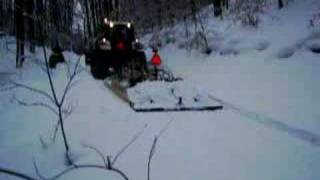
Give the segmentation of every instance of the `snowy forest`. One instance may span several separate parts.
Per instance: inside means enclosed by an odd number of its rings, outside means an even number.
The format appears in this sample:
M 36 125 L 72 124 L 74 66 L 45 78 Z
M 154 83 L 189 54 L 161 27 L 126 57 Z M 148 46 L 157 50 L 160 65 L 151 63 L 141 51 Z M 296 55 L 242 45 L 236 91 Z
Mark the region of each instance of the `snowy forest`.
M 0 180 L 22 179 L 31 180 L 55 180 L 66 179 L 155 180 L 159 179 L 178 180 L 318 180 L 320 176 L 318 169 L 320 165 L 320 83 L 320 0 L 0 0 Z
M 115 20 L 128 21 L 134 22 L 138 28 L 138 32 L 142 34 L 158 31 L 164 28 L 168 28 L 172 27 L 179 22 L 184 22 L 188 28 L 193 23 L 197 31 L 201 31 L 204 37 L 206 29 L 205 18 L 197 13 L 203 8 L 210 5 L 215 16 L 222 16 L 222 10 L 229 10 L 229 1 L 223 0 L 181 0 L 169 1 L 156 0 L 152 1 L 142 0 L 132 0 L 128 1 L 116 0 L 81 1 L 67 0 L 56 1 L 34 0 L 22 0 L 18 1 L 6 0 L 2 0 L 0 4 L 1 13 L 0 28 L 2 34 L 7 34 L 14 35 L 19 41 L 17 51 L 17 67 L 22 65 L 24 54 L 24 47 L 28 46 L 29 51 L 34 52 L 34 46 L 41 44 L 41 39 L 45 39 L 46 45 L 53 47 L 60 43 L 65 50 L 72 50 L 80 54 L 84 52 L 86 42 L 91 39 L 97 36 L 98 30 L 98 25 L 102 23 L 104 18 Z M 231 3 L 232 11 L 242 11 L 243 8 L 248 8 L 245 13 L 241 12 L 237 12 L 240 19 L 244 22 L 251 25 L 256 26 L 258 22 L 257 15 L 266 5 L 267 0 L 241 0 Z M 283 8 L 284 4 L 283 0 L 278 0 L 278 7 Z

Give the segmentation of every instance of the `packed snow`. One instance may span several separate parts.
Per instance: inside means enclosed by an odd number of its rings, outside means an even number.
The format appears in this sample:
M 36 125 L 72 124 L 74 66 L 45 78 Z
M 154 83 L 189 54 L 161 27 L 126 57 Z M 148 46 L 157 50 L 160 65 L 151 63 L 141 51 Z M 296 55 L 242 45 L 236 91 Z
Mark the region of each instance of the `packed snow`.
M 149 153 L 155 136 L 159 137 L 154 156 L 151 163 L 151 179 L 186 180 L 302 180 L 320 180 L 320 82 L 320 56 L 315 49 L 319 49 L 320 29 L 308 27 L 308 21 L 318 9 L 320 4 L 318 0 L 294 1 L 281 11 L 271 9 L 262 16 L 262 21 L 257 30 L 235 24 L 229 19 L 210 19 L 209 24 L 211 35 L 209 43 L 213 50 L 211 55 L 204 55 L 195 50 L 190 52 L 179 48 L 181 42 L 178 35 L 176 43 L 166 45 L 159 52 L 164 62 L 172 71 L 194 87 L 205 91 L 224 107 L 222 111 L 205 112 L 137 113 L 104 86 L 103 82 L 93 80 L 82 56 L 81 63 L 82 72 L 77 76 L 75 84 L 67 97 L 67 106 L 72 112 L 64 122 L 71 149 L 70 155 L 75 164 L 103 164 L 102 160 L 96 152 L 86 146 L 95 147 L 105 155 L 115 157 L 137 134 L 141 134 L 117 160 L 114 166 L 126 173 L 130 179 L 142 180 L 147 178 L 147 164 Z M 54 143 L 52 139 L 57 119 L 53 113 L 42 107 L 26 107 L 19 104 L 19 100 L 26 102 L 47 102 L 42 96 L 23 89 L 11 89 L 7 91 L 0 91 L 0 166 L 12 169 L 37 177 L 33 162 L 35 161 L 41 174 L 46 177 L 52 177 L 67 167 L 65 163 L 63 142 L 59 131 Z M 0 90 L 12 80 L 50 92 L 46 75 L 39 66 L 43 55 L 39 47 L 35 56 L 29 54 L 23 69 L 15 70 L 14 43 L 9 44 L 9 49 L 0 46 Z M 61 179 L 122 179 L 118 174 L 94 169 L 72 171 Z M 52 72 L 59 98 L 66 83 L 67 65 L 61 64 Z M 74 65 L 78 57 L 72 53 L 65 53 L 65 58 L 70 60 L 70 66 Z M 1 173 L 0 179 L 15 179 Z M 15 40 L 7 38 L 10 42 Z M 149 48 L 147 54 L 151 55 Z

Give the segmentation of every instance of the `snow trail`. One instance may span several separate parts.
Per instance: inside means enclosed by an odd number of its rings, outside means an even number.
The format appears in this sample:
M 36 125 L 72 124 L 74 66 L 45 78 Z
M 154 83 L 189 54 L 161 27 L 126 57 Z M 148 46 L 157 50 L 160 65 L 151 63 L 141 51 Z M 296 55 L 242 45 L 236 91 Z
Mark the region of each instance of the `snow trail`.
M 254 121 L 273 128 L 282 132 L 284 132 L 293 137 L 297 138 L 306 142 L 312 145 L 313 146 L 320 147 L 320 135 L 316 134 L 312 132 L 289 125 L 280 121 L 253 111 L 247 110 L 241 107 L 239 107 L 231 103 L 225 101 L 211 95 L 209 97 L 214 100 L 222 104 L 224 108 L 224 109 L 228 109 L 232 110 L 237 113 Z

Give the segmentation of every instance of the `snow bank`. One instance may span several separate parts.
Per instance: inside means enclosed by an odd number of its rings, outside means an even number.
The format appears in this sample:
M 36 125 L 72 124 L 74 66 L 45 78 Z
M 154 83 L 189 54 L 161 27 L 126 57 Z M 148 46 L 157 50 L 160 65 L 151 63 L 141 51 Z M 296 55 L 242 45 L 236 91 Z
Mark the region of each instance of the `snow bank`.
M 309 48 L 318 46 L 318 36 L 314 36 L 306 24 L 314 9 L 312 3 L 320 1 L 307 0 L 309 1 L 294 1 L 287 9 L 271 12 L 262 17 L 262 23 L 259 29 L 255 30 L 234 26 L 227 28 L 231 21 L 210 20 L 210 27 L 217 37 L 211 44 L 217 43 L 217 52 L 207 56 L 194 51 L 190 53 L 177 48 L 178 42 L 169 45 L 161 50 L 160 54 L 166 64 L 176 75 L 181 77 L 193 87 L 197 86 L 210 92 L 210 94 L 229 103 L 234 107 L 251 112 L 251 117 L 245 116 L 229 107 L 222 111 L 210 112 L 157 113 L 143 114 L 136 113 L 125 103 L 120 100 L 105 87 L 102 82 L 96 81 L 91 77 L 87 68 L 78 76 L 78 82 L 69 95 L 67 101 L 73 108 L 73 112 L 65 122 L 66 131 L 69 138 L 72 158 L 78 163 L 103 163 L 96 153 L 82 146 L 89 145 L 97 148 L 105 155 L 115 156 L 130 140 L 148 124 L 141 135 L 117 161 L 116 167 L 122 170 L 132 179 L 145 179 L 147 159 L 155 135 L 158 135 L 169 120 L 173 120 L 170 126 L 159 139 L 151 168 L 151 179 L 193 180 L 198 179 L 209 180 L 213 179 L 248 180 L 315 180 L 319 178 L 320 157 L 319 147 L 294 135 L 306 136 L 308 140 L 308 133 L 303 134 L 299 132 L 308 132 L 319 135 L 320 129 L 319 116 L 320 99 L 319 70 L 320 66 L 319 55 L 310 51 Z M 60 134 L 54 144 L 51 140 L 57 118 L 51 113 L 40 108 L 22 107 L 10 101 L 13 95 L 26 100 L 42 101 L 42 98 L 22 90 L 0 93 L 0 166 L 16 169 L 25 173 L 36 176 L 32 162 L 34 156 L 42 173 L 48 177 L 65 168 L 64 157 L 64 149 Z M 7 53 L 0 60 L 0 72 L 14 72 L 16 80 L 48 91 L 48 81 L 37 65 L 27 60 L 24 69 L 16 72 L 14 66 L 14 54 Z M 120 179 L 116 174 L 92 170 L 81 170 L 69 174 L 63 179 Z M 59 94 L 65 83 L 65 66 L 63 65 L 53 72 L 54 79 Z M 279 62 L 278 53 L 288 47 L 293 49 L 294 53 Z M 230 56 L 219 55 L 224 46 L 238 53 Z M 141 86 L 140 93 L 145 96 L 144 90 L 151 88 L 150 82 Z M 38 52 L 35 58 L 42 58 L 42 53 Z M 152 89 L 157 92 L 156 86 L 162 87 L 161 82 Z M 6 176 L 1 174 L 0 179 L 10 179 Z M 65 54 L 72 59 L 77 59 L 71 54 Z M 45 143 L 46 149 L 40 140 L 40 136 Z M 164 92 L 159 91 L 161 96 L 165 96 Z M 180 85 L 184 88 L 188 85 Z

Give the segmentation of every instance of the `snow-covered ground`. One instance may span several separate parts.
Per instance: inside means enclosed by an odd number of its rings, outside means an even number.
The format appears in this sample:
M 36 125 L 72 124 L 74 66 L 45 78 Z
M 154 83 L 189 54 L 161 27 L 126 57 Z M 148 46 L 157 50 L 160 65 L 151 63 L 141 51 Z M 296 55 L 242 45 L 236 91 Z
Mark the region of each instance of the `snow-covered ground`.
M 200 179 L 209 180 L 314 180 L 320 179 L 320 97 L 320 70 L 320 55 L 310 51 L 309 45 L 320 43 L 320 30 L 308 28 L 308 20 L 320 7 L 319 1 L 313 0 L 295 1 L 281 11 L 271 10 L 263 16 L 262 23 L 256 30 L 233 25 L 228 19 L 222 22 L 216 19 L 210 21 L 210 29 L 219 38 L 210 42 L 212 47 L 218 47 L 210 56 L 202 55 L 195 51 L 190 53 L 179 49 L 177 44 L 171 44 L 163 48 L 160 53 L 167 66 L 193 86 L 207 91 L 225 106 L 223 111 L 207 112 L 136 113 L 126 104 L 109 91 L 101 82 L 94 80 L 86 69 L 77 78 L 78 82 L 69 95 L 67 101 L 73 107 L 71 116 L 64 122 L 71 146 L 71 154 L 76 163 L 103 163 L 96 153 L 82 145 L 89 145 L 97 148 L 106 155 L 115 156 L 139 131 L 144 130 L 141 136 L 119 158 L 115 166 L 123 171 L 132 179 L 140 180 L 147 178 L 147 160 L 154 138 L 170 123 L 159 139 L 151 166 L 151 179 L 190 180 Z M 63 156 L 64 150 L 60 134 L 54 144 L 51 140 L 57 119 L 51 112 L 39 107 L 22 107 L 13 100 L 13 96 L 26 101 L 42 101 L 42 98 L 22 89 L 6 92 L 0 92 L 0 166 L 18 170 L 36 177 L 32 159 L 36 160 L 41 174 L 50 177 L 65 168 Z M 5 51 L 2 47 L 0 63 L 0 86 L 9 78 L 38 88 L 49 90 L 48 83 L 45 75 L 35 64 L 28 61 L 23 69 L 16 71 L 14 67 L 14 55 Z M 61 179 L 121 179 L 117 174 L 89 169 L 74 171 Z M 61 65 L 53 74 L 58 92 L 64 87 L 65 66 Z M 78 58 L 70 53 L 66 53 L 65 57 L 74 61 Z M 220 55 L 227 49 L 238 53 L 234 54 Z M 0 179 L 12 179 L 4 175 L 0 175 Z M 40 48 L 37 58 L 43 57 Z

